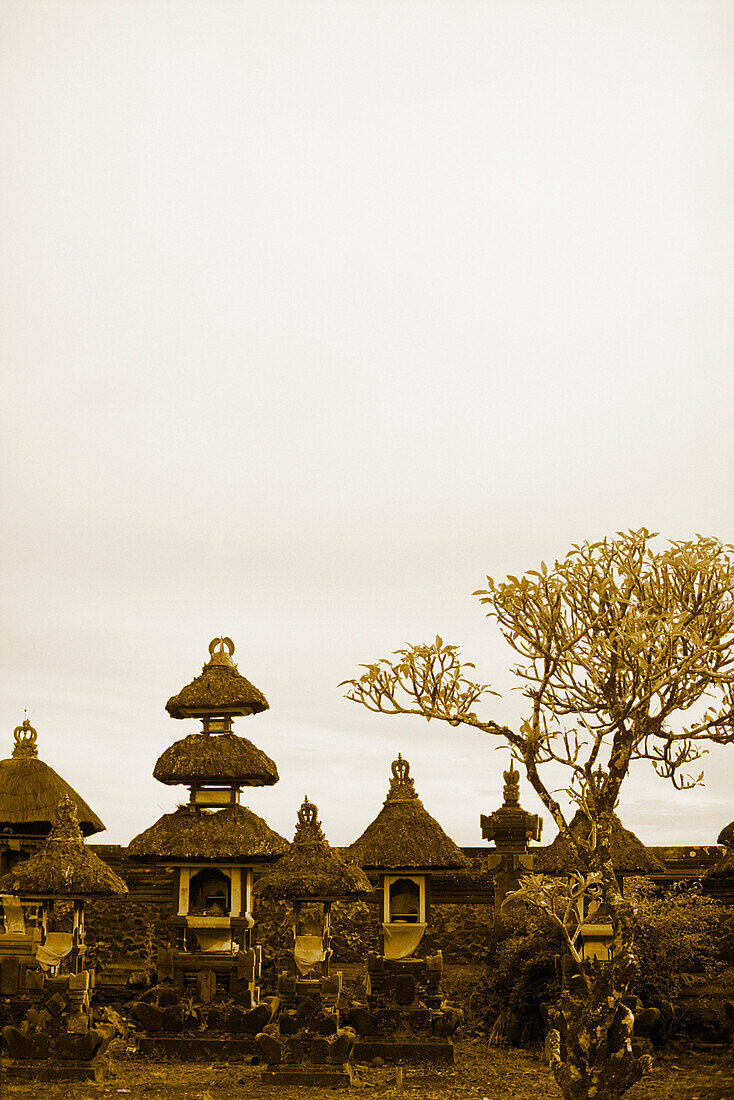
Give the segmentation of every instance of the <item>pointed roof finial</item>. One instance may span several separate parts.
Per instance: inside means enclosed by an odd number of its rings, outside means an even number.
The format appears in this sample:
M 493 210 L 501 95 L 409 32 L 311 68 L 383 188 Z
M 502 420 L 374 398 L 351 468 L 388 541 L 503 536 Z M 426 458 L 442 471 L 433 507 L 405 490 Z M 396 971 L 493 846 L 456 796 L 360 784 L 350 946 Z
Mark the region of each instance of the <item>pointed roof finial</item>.
M 519 789 L 520 773 L 514 766 L 514 762 L 511 757 L 509 770 L 503 772 L 504 784 L 503 792 L 505 805 L 518 805 L 520 796 Z
M 37 732 L 32 726 L 26 715 L 22 724 L 14 729 L 14 747 L 12 753 L 12 757 L 37 757 Z M 25 707 L 24 712 L 27 716 L 27 710 Z

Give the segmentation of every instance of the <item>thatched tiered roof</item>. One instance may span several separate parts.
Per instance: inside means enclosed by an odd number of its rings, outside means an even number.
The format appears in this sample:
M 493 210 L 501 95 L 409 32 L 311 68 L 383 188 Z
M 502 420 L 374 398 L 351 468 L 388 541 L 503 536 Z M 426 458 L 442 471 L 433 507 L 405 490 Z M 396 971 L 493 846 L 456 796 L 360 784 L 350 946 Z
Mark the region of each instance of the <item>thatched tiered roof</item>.
M 372 887 L 367 877 L 357 865 L 346 862 L 331 849 L 317 819 L 317 808 L 306 797 L 297 815 L 297 825 L 293 843 L 287 853 L 280 859 L 275 867 L 260 878 L 253 887 L 253 893 L 269 899 L 280 900 L 329 901 L 359 897 L 372 892 Z
M 178 719 L 193 717 L 250 715 L 269 709 L 269 705 L 264 695 L 237 671 L 237 667 L 231 659 L 235 649 L 234 643 L 228 638 L 215 638 L 209 645 L 210 661 L 202 668 L 202 673 L 166 702 L 166 709 L 171 717 Z
M 61 799 L 69 797 L 76 808 L 82 833 L 88 836 L 105 830 L 105 825 L 73 788 L 47 764 L 38 758 L 36 744 L 37 734 L 27 718 L 14 732 L 14 746 L 11 758 L 0 760 L 0 829 L 27 833 L 48 834 L 55 820 L 56 809 Z
M 43 849 L 27 860 L 20 863 L 0 880 L 0 892 L 32 897 L 61 898 L 116 895 L 123 896 L 127 894 L 127 885 L 106 864 L 85 847 L 74 803 L 70 798 L 64 797 L 58 803 L 54 826 Z
M 175 742 L 158 758 L 152 775 L 162 783 L 171 785 L 201 782 L 214 783 L 234 783 L 241 786 L 262 786 L 275 784 L 279 778 L 276 765 L 267 755 L 248 740 L 231 733 L 207 735 L 200 733 L 195 733 Z
M 610 856 L 616 874 L 641 874 L 662 872 L 666 869 L 659 859 L 629 830 L 624 827 L 617 816 L 612 814 Z M 565 837 L 560 833 L 547 848 L 534 850 L 534 871 L 538 873 L 557 874 L 566 874 L 576 869 L 575 858 Z M 574 835 L 582 837 L 589 834 L 590 827 L 589 820 L 582 811 L 578 809 L 569 826 Z
M 127 855 L 142 862 L 221 862 L 229 860 L 236 863 L 272 860 L 288 850 L 288 842 L 268 827 L 266 822 L 246 807 L 234 804 L 214 813 L 188 804 L 162 817 L 152 826 L 134 838 L 128 846 Z
M 409 774 L 409 763 L 400 756 L 392 764 L 392 776 L 388 793 L 380 813 L 359 838 L 346 850 L 354 861 L 365 869 L 383 870 L 414 869 L 454 869 L 468 866 L 468 861 L 460 849 L 447 835 L 438 823 L 425 809 L 414 788 L 413 781 Z

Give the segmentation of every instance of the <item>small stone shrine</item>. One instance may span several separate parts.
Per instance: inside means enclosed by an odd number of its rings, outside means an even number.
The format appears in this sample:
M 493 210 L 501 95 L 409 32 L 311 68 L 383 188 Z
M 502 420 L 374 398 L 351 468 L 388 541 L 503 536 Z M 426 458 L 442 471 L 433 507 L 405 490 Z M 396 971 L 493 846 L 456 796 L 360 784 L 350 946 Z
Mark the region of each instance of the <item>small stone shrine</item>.
M 496 851 L 488 856 L 487 865 L 488 873 L 493 876 L 495 885 L 495 914 L 499 916 L 502 903 L 508 893 L 518 888 L 520 876 L 533 869 L 533 855 L 528 852 L 528 841 L 541 841 L 542 821 L 539 815 L 531 814 L 520 806 L 519 782 L 520 774 L 511 762 L 509 770 L 504 772 L 504 804 L 491 814 L 479 816 L 483 839 L 494 842 Z
M 390 786 L 381 812 L 346 852 L 365 871 L 377 873 L 380 932 L 378 953 L 367 956 L 367 1006 L 353 1011 L 351 1017 L 360 1037 L 356 1052 L 357 1060 L 371 1060 L 375 1055 L 391 1061 L 407 1058 L 440 1061 L 454 1061 L 451 1037 L 459 1022 L 458 1013 L 443 1003 L 440 989 L 443 961 L 441 951 L 429 958 L 415 955 L 430 921 L 430 875 L 435 872 L 468 867 L 467 858 L 425 809 L 416 792 L 408 761 L 399 754 L 392 764 Z
M 354 900 L 372 892 L 372 885 L 359 867 L 343 860 L 330 848 L 317 817 L 317 807 L 306 798 L 298 812 L 294 840 L 287 854 L 255 883 L 254 893 L 268 899 L 291 902 L 293 909 L 293 949 L 278 977 L 279 1014 L 276 1021 L 256 1039 L 258 1050 L 268 1068 L 263 1071 L 263 1081 L 276 1084 L 307 1084 L 319 1086 L 349 1086 L 352 1078 L 352 1057 L 355 1035 L 352 1029 L 340 1027 L 341 972 L 329 974 L 331 906 L 336 900 Z
M 98 1079 L 103 1069 L 101 1058 L 116 1030 L 93 1020 L 91 998 L 94 986 L 94 971 L 85 968 L 84 900 L 90 897 L 127 895 L 127 885 L 94 854 L 85 848 L 75 803 L 66 795 L 58 804 L 55 823 L 43 849 L 16 866 L 0 880 L 0 892 L 17 900 L 20 919 L 32 920 L 41 934 L 35 952 L 21 964 L 7 957 L 3 963 L 1 993 L 10 997 L 10 1015 L 17 1018 L 17 1010 L 26 1011 L 22 1020 L 4 1027 L 1 1035 L 11 1060 L 7 1068 L 11 1076 L 31 1077 L 46 1076 L 50 1079 Z M 53 928 L 55 919 L 63 923 L 68 919 L 55 913 L 56 902 L 71 904 L 70 929 Z M 105 1020 L 105 1009 L 99 1019 Z
M 176 908 L 168 920 L 171 946 L 159 954 L 158 981 L 171 980 L 181 994 L 193 991 L 197 1000 L 207 1003 L 220 996 L 234 996 L 247 1010 L 258 1006 L 261 953 L 252 943 L 251 887 L 254 867 L 269 863 L 288 850 L 287 842 L 267 826 L 266 822 L 240 803 L 242 788 L 276 784 L 279 777 L 275 763 L 254 744 L 232 732 L 232 718 L 260 713 L 269 707 L 264 695 L 240 674 L 232 659 L 235 647 L 229 638 L 214 638 L 209 647 L 210 658 L 200 675 L 167 702 L 166 709 L 173 719 L 199 718 L 203 729 L 175 742 L 159 757 L 152 775 L 163 784 L 189 786 L 189 803 L 166 815 L 130 842 L 127 853 L 136 860 L 161 863 L 174 869 Z

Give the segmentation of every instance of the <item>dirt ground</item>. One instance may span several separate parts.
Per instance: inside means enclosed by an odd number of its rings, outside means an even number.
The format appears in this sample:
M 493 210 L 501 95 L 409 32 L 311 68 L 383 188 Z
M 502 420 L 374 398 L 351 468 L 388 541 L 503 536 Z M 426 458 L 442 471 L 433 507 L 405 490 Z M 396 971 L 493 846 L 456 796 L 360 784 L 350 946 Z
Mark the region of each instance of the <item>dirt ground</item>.
M 0 1076 L 1 1100 L 39 1100 L 135 1100 L 139 1097 L 163 1100 L 318 1100 L 340 1094 L 332 1090 L 292 1086 L 274 1088 L 261 1084 L 259 1070 L 246 1065 L 177 1065 L 151 1062 L 134 1056 L 115 1059 L 111 1076 L 103 1083 L 18 1083 Z M 404 1068 L 402 1087 L 397 1083 L 395 1067 L 359 1066 L 352 1095 L 384 1099 L 415 1097 L 419 1100 L 549 1100 L 558 1094 L 547 1068 L 538 1058 L 524 1051 L 489 1049 L 481 1042 L 464 1041 L 457 1043 L 456 1066 L 449 1068 L 410 1066 Z M 627 1093 L 629 1100 L 731 1100 L 734 1095 L 734 1057 L 705 1053 L 683 1053 L 660 1056 L 651 1075 Z

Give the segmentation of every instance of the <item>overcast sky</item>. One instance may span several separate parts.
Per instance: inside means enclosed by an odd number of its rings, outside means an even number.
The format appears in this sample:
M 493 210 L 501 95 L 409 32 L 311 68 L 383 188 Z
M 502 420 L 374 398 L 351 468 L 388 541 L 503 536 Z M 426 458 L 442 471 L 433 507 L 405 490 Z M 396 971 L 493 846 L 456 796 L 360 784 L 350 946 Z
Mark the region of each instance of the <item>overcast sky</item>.
M 563 555 L 570 544 L 643 524 L 671 539 L 706 533 L 734 543 L 732 142 L 734 127 L 734 10 L 729 2 L 494 0 L 236 0 L 3 0 L 0 9 L 0 330 L 3 377 L 3 606 L 0 756 L 8 755 L 25 706 L 38 731 L 40 755 L 81 793 L 109 826 L 100 841 L 123 844 L 188 795 L 150 777 L 160 752 L 199 725 L 169 720 L 163 704 L 202 669 L 211 637 L 232 636 L 240 671 L 265 693 L 272 709 L 235 726 L 277 761 L 281 783 L 246 794 L 249 805 L 289 839 L 303 794 L 318 804 L 329 840 L 348 845 L 380 810 L 396 752 L 406 755 L 425 806 L 461 845 L 480 845 L 479 814 L 498 807 L 507 754 L 476 732 L 374 715 L 343 699 L 339 684 L 364 662 L 439 633 L 477 663 L 480 678 L 506 690 L 511 654 L 471 594 L 490 575 L 518 573 Z M 734 748 L 709 755 L 706 788 L 679 795 L 640 764 L 621 802 L 623 821 L 649 843 L 711 843 L 733 815 Z M 491 706 L 497 720 L 516 721 L 522 701 L 513 693 Z M 525 808 L 543 809 L 524 782 Z

